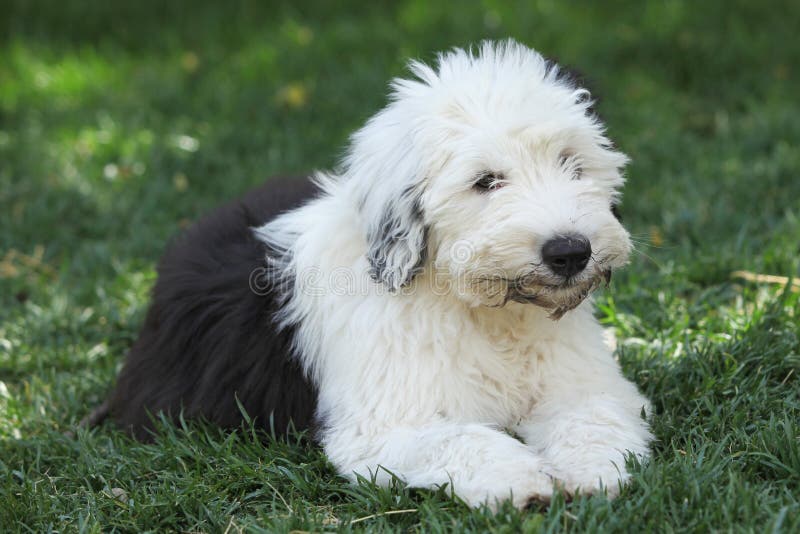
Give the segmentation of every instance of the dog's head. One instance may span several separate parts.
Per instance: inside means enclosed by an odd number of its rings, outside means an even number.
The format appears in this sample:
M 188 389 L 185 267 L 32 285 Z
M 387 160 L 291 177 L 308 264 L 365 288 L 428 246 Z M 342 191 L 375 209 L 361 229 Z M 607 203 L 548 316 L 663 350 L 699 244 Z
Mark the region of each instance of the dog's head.
M 364 223 L 373 278 L 395 291 L 409 284 L 418 273 L 425 271 L 427 282 L 454 292 L 473 305 L 500 306 L 511 300 L 531 303 L 550 309 L 554 318 L 575 307 L 615 269 L 626 263 L 631 247 L 628 235 L 613 213 L 627 157 L 614 149 L 593 111 L 589 93 L 536 52 L 513 41 L 484 44 L 475 52 L 457 49 L 439 56 L 436 69 L 415 61 L 410 64 L 416 80 L 394 79 L 390 103 L 353 136 L 351 149 L 345 161 L 345 175 L 356 196 Z

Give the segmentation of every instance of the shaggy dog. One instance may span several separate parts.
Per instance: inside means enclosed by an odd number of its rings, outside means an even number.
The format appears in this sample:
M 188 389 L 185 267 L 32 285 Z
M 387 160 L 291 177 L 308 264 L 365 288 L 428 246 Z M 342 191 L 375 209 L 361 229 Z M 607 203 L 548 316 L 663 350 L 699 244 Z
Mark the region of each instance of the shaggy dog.
M 309 429 L 342 475 L 371 477 L 385 485 L 395 475 L 413 487 L 432 488 L 447 484 L 468 504 L 494 506 L 508 498 L 519 508 L 534 500 L 547 501 L 557 487 L 570 494 L 604 491 L 614 496 L 627 478 L 626 455 L 648 456 L 647 401 L 621 373 L 594 315 L 589 294 L 628 261 L 630 237 L 613 214 L 627 158 L 613 147 L 592 109 L 589 92 L 535 51 L 510 41 L 482 44 L 475 52 L 457 49 L 440 55 L 435 67 L 412 61 L 413 79 L 394 79 L 389 104 L 354 134 L 340 173 L 317 173 L 312 181 L 272 182 L 197 223 L 173 244 L 161 262 L 151 305 L 138 341 L 131 349 L 108 404 L 112 418 L 142 439 L 150 436 L 153 413 L 200 418 L 225 426 L 241 425 L 243 409 L 267 430 Z

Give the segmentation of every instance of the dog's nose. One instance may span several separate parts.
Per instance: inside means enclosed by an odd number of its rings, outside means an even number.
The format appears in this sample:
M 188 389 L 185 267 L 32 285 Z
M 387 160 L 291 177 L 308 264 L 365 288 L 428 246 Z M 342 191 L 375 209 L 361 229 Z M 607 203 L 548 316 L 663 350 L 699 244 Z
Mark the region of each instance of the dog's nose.
M 543 245 L 541 252 L 543 261 L 555 274 L 567 277 L 570 277 L 581 272 L 587 265 L 592 252 L 589 240 L 583 236 L 577 235 L 568 235 L 555 238 L 548 241 Z

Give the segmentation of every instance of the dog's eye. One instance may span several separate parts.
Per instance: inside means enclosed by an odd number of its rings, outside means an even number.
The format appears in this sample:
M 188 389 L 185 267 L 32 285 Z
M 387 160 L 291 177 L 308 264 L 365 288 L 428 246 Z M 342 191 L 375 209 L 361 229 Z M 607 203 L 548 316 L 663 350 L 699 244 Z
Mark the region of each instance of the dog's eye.
M 504 178 L 502 174 L 489 171 L 486 171 L 479 174 L 473 185 L 475 189 L 481 192 L 486 192 L 498 189 L 505 185 Z
M 559 166 L 571 172 L 572 176 L 572 179 L 576 180 L 580 179 L 583 173 L 583 169 L 580 163 L 580 161 L 577 155 L 569 151 L 562 151 L 559 156 Z

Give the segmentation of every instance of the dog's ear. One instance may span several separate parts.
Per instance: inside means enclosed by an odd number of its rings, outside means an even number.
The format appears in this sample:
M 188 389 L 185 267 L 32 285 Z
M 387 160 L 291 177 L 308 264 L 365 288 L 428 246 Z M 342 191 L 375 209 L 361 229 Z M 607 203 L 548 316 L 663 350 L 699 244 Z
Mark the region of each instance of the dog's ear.
M 419 128 L 422 114 L 426 113 L 430 86 L 418 81 L 397 79 L 393 81 L 389 104 L 351 136 L 351 144 L 345 159 L 345 176 L 357 202 L 367 241 L 366 257 L 370 265 L 370 275 L 377 282 L 382 283 L 395 292 L 409 283 L 423 269 L 427 256 L 429 230 L 426 225 L 423 198 L 428 177 L 436 171 L 437 161 L 442 158 L 431 138 L 437 139 L 440 134 L 429 125 L 425 128 Z
M 393 198 L 385 199 L 382 208 L 374 211 L 373 220 L 368 222 L 367 235 L 367 258 L 370 264 L 370 274 L 374 280 L 383 283 L 392 291 L 396 291 L 409 283 L 417 273 L 422 270 L 427 254 L 428 229 L 424 222 L 420 194 L 418 186 L 408 186 Z

